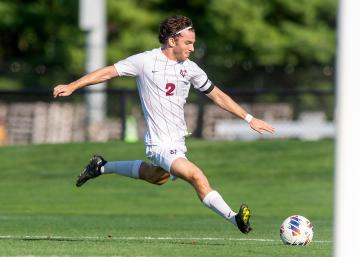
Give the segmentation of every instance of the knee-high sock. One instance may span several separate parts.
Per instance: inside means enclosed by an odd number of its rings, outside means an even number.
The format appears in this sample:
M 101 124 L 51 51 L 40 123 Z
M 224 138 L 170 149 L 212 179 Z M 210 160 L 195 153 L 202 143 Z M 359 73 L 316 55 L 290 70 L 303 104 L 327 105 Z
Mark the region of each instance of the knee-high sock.
M 118 161 L 108 162 L 101 168 L 101 172 L 104 174 L 114 173 L 125 176 L 133 178 L 139 178 L 139 172 L 140 166 L 142 162 L 141 160 L 136 160 L 132 161 Z
M 235 217 L 236 213 L 233 211 L 231 209 L 223 199 L 220 194 L 216 191 L 212 191 L 206 195 L 203 200 L 204 205 L 206 206 L 224 218 L 232 223 L 236 226 L 236 222 Z

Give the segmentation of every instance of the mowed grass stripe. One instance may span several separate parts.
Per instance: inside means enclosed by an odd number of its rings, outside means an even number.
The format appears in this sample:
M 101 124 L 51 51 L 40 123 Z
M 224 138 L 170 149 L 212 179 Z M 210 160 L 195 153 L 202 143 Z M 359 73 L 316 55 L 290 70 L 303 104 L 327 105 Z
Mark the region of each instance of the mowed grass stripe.
M 183 237 L 100 237 L 88 236 L 78 237 L 56 236 L 26 236 L 4 235 L 0 235 L 0 240 L 8 239 L 23 240 L 47 240 L 51 241 L 52 240 L 77 241 L 92 240 L 96 241 L 101 240 L 129 240 L 140 241 L 147 240 L 151 241 L 152 240 L 157 241 L 155 240 L 164 241 L 181 240 L 188 241 L 247 241 L 270 242 L 281 242 L 281 240 L 268 239 L 256 238 L 225 238 L 217 237 L 219 238 L 205 237 L 187 237 L 189 238 Z M 318 243 L 322 244 L 323 243 L 327 244 L 329 243 L 333 243 L 333 241 L 325 240 L 315 240 L 311 243 Z

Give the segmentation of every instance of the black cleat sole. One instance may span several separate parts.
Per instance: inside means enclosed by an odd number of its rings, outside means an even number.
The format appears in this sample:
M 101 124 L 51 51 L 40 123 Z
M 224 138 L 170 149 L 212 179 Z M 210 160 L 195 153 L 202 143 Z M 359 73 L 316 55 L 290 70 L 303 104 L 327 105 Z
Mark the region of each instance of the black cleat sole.
M 243 204 L 242 204 L 238 213 L 235 218 L 236 218 L 237 225 L 240 231 L 245 234 L 249 233 L 252 229 L 250 226 L 250 222 L 251 214 L 250 210 L 247 205 Z

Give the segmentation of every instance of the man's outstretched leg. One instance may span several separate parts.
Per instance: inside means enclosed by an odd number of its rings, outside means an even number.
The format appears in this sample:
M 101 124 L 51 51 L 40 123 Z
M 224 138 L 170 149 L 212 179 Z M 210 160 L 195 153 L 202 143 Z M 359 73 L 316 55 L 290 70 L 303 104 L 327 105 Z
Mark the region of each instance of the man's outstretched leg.
M 141 179 L 153 184 L 160 185 L 164 184 L 169 179 L 169 173 L 165 172 L 162 168 L 146 163 L 141 160 L 125 161 L 117 161 L 107 162 L 102 156 L 98 155 L 94 155 L 90 160 L 89 164 L 87 165 L 78 177 L 76 184 L 79 187 L 89 180 L 97 177 L 103 174 L 116 174 L 137 179 Z
M 188 160 L 184 158 L 178 158 L 172 163 L 171 168 L 171 173 L 176 176 L 181 178 L 190 183 L 195 189 L 199 197 L 203 204 L 233 224 L 238 227 L 241 232 L 246 234 L 252 230 L 249 220 L 251 216 L 249 208 L 244 204 L 242 204 L 238 213 L 234 212 L 223 199 L 219 193 L 211 188 L 209 183 L 206 177 L 200 169 L 194 164 Z

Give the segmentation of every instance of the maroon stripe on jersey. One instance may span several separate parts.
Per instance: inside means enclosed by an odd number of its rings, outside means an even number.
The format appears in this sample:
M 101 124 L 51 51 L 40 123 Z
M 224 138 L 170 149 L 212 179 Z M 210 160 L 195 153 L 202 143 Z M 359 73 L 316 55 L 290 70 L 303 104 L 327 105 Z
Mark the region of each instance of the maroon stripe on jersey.
M 149 88 L 146 88 L 145 80 L 144 65 L 146 64 L 143 64 L 142 71 L 143 79 L 142 77 L 143 82 L 142 85 L 144 86 L 144 90 L 142 98 L 143 97 L 144 99 L 147 94 L 148 98 L 149 106 L 152 112 L 154 113 L 153 108 L 151 102 L 150 94 L 149 92 Z M 145 125 L 146 123 L 148 133 L 147 133 L 149 136 L 149 140 L 150 142 L 148 143 L 152 144 L 152 142 L 150 130 L 149 126 L 147 121 L 145 119 Z M 148 93 L 145 92 L 147 89 Z M 147 108 L 144 108 L 144 112 L 146 109 Z M 144 103 L 143 103 L 144 105 L 146 104 Z M 144 100 L 145 102 L 145 99 Z M 144 114 L 145 116 L 145 113 Z
M 174 70 L 176 78 L 176 95 L 178 104 L 178 108 L 179 112 L 178 113 L 178 117 L 181 117 L 181 113 L 180 109 L 181 110 L 180 106 L 179 97 L 178 91 L 179 83 L 178 75 L 176 71 L 176 65 L 174 65 Z M 180 138 L 184 135 L 181 135 L 181 130 L 178 130 L 179 134 L 178 132 Z M 174 123 L 176 124 L 175 120 Z
M 157 84 L 157 90 L 159 99 L 159 103 L 161 108 L 162 116 L 165 122 L 168 132 L 169 137 L 171 140 L 172 142 L 172 139 L 170 131 L 168 125 L 168 121 L 167 123 L 166 119 L 161 101 L 161 97 L 159 91 L 159 87 Z M 166 79 L 165 77 L 166 69 L 168 61 L 168 60 L 167 58 L 166 63 L 164 68 L 164 81 L 166 81 L 165 79 Z M 154 67 L 154 71 L 156 66 L 156 62 L 155 60 Z M 155 80 L 153 75 L 153 81 L 155 85 Z M 157 56 L 156 59 L 157 61 Z

